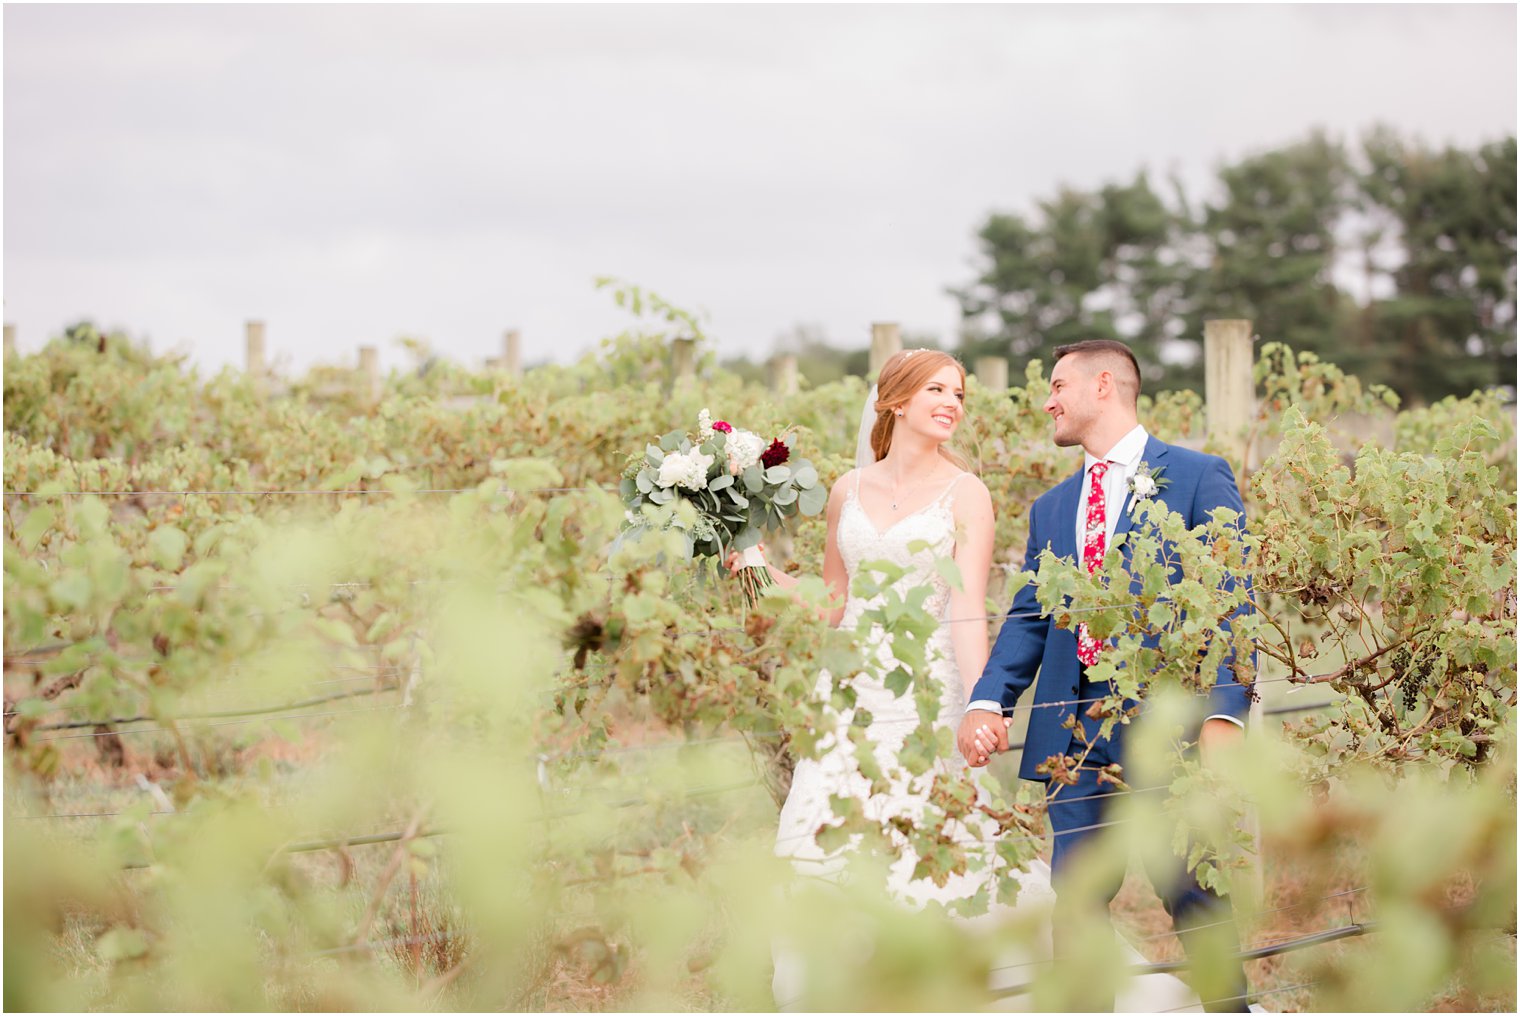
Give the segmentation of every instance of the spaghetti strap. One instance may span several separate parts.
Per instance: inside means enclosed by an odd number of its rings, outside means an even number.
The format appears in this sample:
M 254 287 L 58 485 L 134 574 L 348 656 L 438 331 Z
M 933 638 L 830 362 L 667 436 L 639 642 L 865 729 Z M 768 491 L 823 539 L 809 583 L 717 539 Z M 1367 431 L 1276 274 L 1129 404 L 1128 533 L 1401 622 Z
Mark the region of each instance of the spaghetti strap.
M 963 471 L 949 482 L 939 496 L 931 504 L 936 503 L 944 499 L 963 478 L 967 476 L 974 475 L 969 471 Z

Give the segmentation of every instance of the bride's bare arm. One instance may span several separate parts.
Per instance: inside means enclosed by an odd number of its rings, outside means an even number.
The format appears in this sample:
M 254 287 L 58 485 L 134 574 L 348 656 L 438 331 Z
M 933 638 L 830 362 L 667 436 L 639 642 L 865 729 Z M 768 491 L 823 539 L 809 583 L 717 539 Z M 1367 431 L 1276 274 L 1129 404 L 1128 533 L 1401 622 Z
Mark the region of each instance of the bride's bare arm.
M 826 512 L 827 527 L 823 571 L 823 578 L 830 592 L 830 609 L 824 617 L 832 627 L 837 627 L 843 617 L 848 591 L 848 580 L 847 571 L 839 548 L 838 531 L 839 522 L 846 495 L 846 482 L 851 476 L 847 473 L 831 490 Z
M 980 479 L 975 477 L 962 481 L 955 491 L 954 507 L 957 529 L 955 560 L 960 572 L 962 589 L 951 591 L 949 609 L 951 641 L 967 698 L 981 676 L 989 655 L 986 591 L 994 545 L 994 515 L 990 494 Z
M 847 474 L 831 490 L 826 510 L 826 542 L 823 569 L 823 578 L 830 591 L 830 608 L 820 616 L 832 626 L 837 626 L 842 618 L 848 590 L 847 572 L 838 547 L 837 529 L 845 498 Z M 775 583 L 785 589 L 794 589 L 798 583 L 798 578 L 781 570 L 767 561 L 766 566 Z M 736 572 L 742 567 L 737 554 L 731 554 L 727 560 L 731 572 Z

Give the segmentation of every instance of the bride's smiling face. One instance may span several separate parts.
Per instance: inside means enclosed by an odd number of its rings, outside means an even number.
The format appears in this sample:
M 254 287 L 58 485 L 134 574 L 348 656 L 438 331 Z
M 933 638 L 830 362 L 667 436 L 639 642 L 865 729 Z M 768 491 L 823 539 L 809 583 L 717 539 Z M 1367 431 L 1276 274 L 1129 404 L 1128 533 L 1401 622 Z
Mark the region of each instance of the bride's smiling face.
M 964 382 L 962 374 L 956 367 L 947 364 L 934 374 L 909 400 L 903 407 L 903 417 L 897 421 L 897 425 L 926 435 L 937 441 L 946 441 L 951 438 L 964 415 Z

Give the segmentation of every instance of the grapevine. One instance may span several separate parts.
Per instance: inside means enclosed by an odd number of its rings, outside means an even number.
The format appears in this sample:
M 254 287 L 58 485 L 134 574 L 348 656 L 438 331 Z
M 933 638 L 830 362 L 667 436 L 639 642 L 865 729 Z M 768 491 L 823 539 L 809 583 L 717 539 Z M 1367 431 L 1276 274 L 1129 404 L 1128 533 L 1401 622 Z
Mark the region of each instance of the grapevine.
M 766 843 L 792 760 L 818 753 L 822 710 L 848 708 L 863 661 L 852 635 L 819 625 L 820 582 L 749 605 L 716 568 L 688 567 L 678 535 L 620 542 L 619 475 L 629 452 L 716 404 L 768 434 L 787 426 L 827 487 L 849 468 L 864 384 L 856 378 L 776 397 L 699 360 L 696 380 L 675 383 L 662 337 L 630 332 L 578 363 L 510 378 L 441 363 L 391 375 L 374 405 L 324 371 L 263 386 L 229 371 L 210 378 L 118 338 L 7 358 L 4 439 L 8 929 L 25 961 L 9 994 L 34 1008 L 261 1008 L 586 1007 L 589 997 L 550 997 L 554 979 L 578 976 L 625 1007 L 692 1008 L 663 970 L 697 978 L 709 1005 L 764 1008 L 769 944 L 747 929 L 774 927 Z M 1515 525 L 1513 424 L 1491 394 L 1401 413 L 1330 365 L 1271 347 L 1260 362 L 1259 462 L 1247 473 L 1245 534 L 1223 519 L 1195 534 L 1157 516 L 1153 536 L 1136 526 L 1131 554 L 1180 564 L 1190 582 L 1109 583 L 1049 560 L 1037 576 L 1043 602 L 1069 619 L 1098 610 L 1115 639 L 1116 697 L 1089 708 L 1106 725 L 1134 721 L 1138 700 L 1163 713 L 1173 686 L 1196 694 L 1231 650 L 1241 679 L 1274 702 L 1288 686 L 1321 691 L 1336 702 L 1253 750 L 1243 774 L 1203 774 L 1167 741 L 1166 783 L 1204 789 L 1224 815 L 1249 795 L 1280 850 L 1310 851 L 1358 835 L 1380 901 L 1464 954 L 1492 906 L 1437 919 L 1434 885 L 1470 878 L 1491 898 L 1513 900 Z M 1007 609 L 1031 501 L 1079 465 L 1049 441 L 1042 367 L 1003 396 L 971 384 L 960 443 L 999 505 L 989 614 Z M 997 942 L 941 928 L 958 976 L 926 985 L 891 980 L 931 932 L 891 913 L 860 881 L 847 907 L 821 901 L 796 932 L 849 940 L 851 912 L 881 918 L 862 979 L 892 986 L 894 1007 L 979 1008 Z M 988 894 L 1015 892 L 1010 873 L 1042 850 L 1040 817 L 1059 802 L 1001 780 L 984 802 L 956 782 L 937 784 L 923 819 L 896 828 L 934 879 L 966 867 L 947 825 L 977 809 L 1003 828 Z M 1197 442 L 1201 401 L 1192 393 L 1159 393 L 1142 407 L 1158 437 Z M 1236 828 L 1191 860 L 1225 889 L 1245 863 Z M 1381 413 L 1393 440 L 1352 442 L 1319 422 L 1346 412 Z M 818 575 L 825 523 L 815 517 L 790 531 L 794 569 Z M 913 645 L 937 622 L 905 599 L 873 619 Z M 890 858 L 895 841 L 863 814 L 839 814 L 839 829 Z M 89 832 L 64 833 L 38 815 L 103 813 Z M 922 770 L 951 746 L 926 734 L 904 763 Z M 1378 875 L 1405 868 L 1385 847 L 1422 860 L 1429 884 Z M 1452 959 L 1399 999 L 1408 1005 L 1467 960 Z M 466 949 L 382 944 L 457 932 Z M 1436 850 L 1425 827 L 1463 830 Z M 254 716 L 261 708 L 327 700 L 327 705 Z M 820 700 L 814 685 L 822 670 L 842 677 Z M 468 955 L 516 958 L 470 969 Z M 371 958 L 335 967 L 321 955 Z M 1107 777 L 1140 787 L 1129 767 Z

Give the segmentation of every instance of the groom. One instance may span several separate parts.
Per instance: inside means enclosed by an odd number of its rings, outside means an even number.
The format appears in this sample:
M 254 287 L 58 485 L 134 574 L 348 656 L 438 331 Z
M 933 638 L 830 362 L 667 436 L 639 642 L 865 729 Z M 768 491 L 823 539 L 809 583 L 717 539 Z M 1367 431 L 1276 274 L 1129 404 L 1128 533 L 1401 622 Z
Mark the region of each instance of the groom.
M 1037 499 L 1031 508 L 1025 571 L 1035 571 L 1043 549 L 1096 569 L 1108 545 L 1132 525 L 1129 483 L 1142 464 L 1171 481 L 1155 496 L 1194 527 L 1207 521 L 1212 508 L 1226 507 L 1243 514 L 1243 505 L 1231 469 L 1223 459 L 1159 442 L 1136 419 L 1141 374 L 1128 346 L 1113 340 L 1091 340 L 1056 348 L 1045 410 L 1053 420 L 1056 445 L 1084 448 L 1084 468 Z M 1093 700 L 1108 694 L 1110 686 L 1088 681 L 1086 668 L 1096 662 L 1104 644 L 1088 636 L 1085 625 L 1072 630 L 1058 628 L 1052 618 L 1042 618 L 1033 585 L 1025 585 L 1016 596 L 957 734 L 960 751 L 973 766 L 986 766 L 990 752 L 1009 750 L 1005 713 L 1039 677 L 1020 769 L 1022 779 L 1044 780 L 1035 769 L 1053 754 L 1081 758 L 1086 745 L 1070 724 L 1096 725 L 1073 700 Z M 1097 740 L 1078 773 L 1078 783 L 1060 789 L 1060 806 L 1048 810 L 1054 838 L 1051 866 L 1058 897 L 1084 842 L 1101 830 L 1114 787 L 1098 782 L 1098 769 L 1125 761 L 1122 724 L 1108 740 Z M 1230 952 L 1238 951 L 1229 904 L 1180 871 L 1152 880 L 1190 956 L 1196 957 L 1191 927 L 1223 928 Z M 1205 758 L 1222 744 L 1240 737 L 1249 702 L 1228 658 L 1219 668 L 1198 742 Z M 1210 992 L 1218 1001 L 1204 1000 L 1209 1011 L 1246 1011 L 1246 982 L 1238 960 L 1230 960 L 1231 990 Z M 1054 934 L 1058 953 L 1074 954 L 1080 945 L 1063 942 L 1059 923 Z M 1103 913 L 1120 887 L 1117 881 L 1104 890 Z

